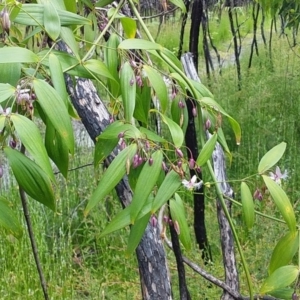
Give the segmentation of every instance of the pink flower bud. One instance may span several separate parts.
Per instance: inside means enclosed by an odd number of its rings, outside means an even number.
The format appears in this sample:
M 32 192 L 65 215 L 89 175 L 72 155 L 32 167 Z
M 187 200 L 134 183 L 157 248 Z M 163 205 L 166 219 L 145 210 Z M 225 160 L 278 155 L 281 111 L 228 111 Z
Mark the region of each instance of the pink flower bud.
M 178 103 L 179 108 L 183 109 L 185 106 L 184 102 L 183 102 L 181 99 Z
M 143 86 L 143 82 L 141 76 L 137 75 L 139 76 L 136 76 L 136 82 L 139 87 L 142 87 Z
M 155 215 L 152 215 L 151 218 L 151 225 L 154 227 L 158 226 L 157 225 L 157 219 Z
M 178 168 L 181 168 L 182 166 L 182 161 L 180 159 L 177 163 Z
M 263 196 L 260 190 L 257 188 L 254 193 L 253 196 L 253 198 L 257 200 L 262 201 L 263 197 Z
M 9 146 L 14 149 L 14 147 L 15 149 L 17 144 L 16 141 L 14 139 L 11 139 L 9 142 Z
M 149 165 L 152 166 L 153 164 L 153 158 L 151 156 L 148 161 Z
M 169 221 L 169 217 L 165 215 L 163 217 L 163 221 L 164 223 L 168 223 Z
M 138 166 L 138 162 L 139 156 L 138 154 L 135 154 L 133 158 L 133 168 L 136 168 Z
M 124 132 L 120 132 L 118 135 L 118 137 L 119 139 L 124 137 Z
M 1 14 L 0 12 L 2 26 L 4 30 L 8 33 L 9 33 L 10 25 L 11 27 L 11 22 L 9 17 L 9 13 L 5 7 L 1 12 Z
M 168 169 L 164 161 L 162 163 L 162 169 L 166 172 L 168 172 Z
M 130 80 L 130 86 L 134 86 L 133 85 L 135 81 L 133 78 Z
M 138 165 L 141 165 L 142 164 L 144 160 L 143 157 L 139 156 L 138 161 Z
M 190 158 L 189 163 L 189 167 L 190 169 L 194 169 L 195 165 L 195 160 L 192 158 Z
M 175 152 L 177 156 L 177 157 L 182 158 L 183 158 L 183 154 L 181 150 L 178 148 L 177 149 L 176 147 Z
M 121 144 L 122 145 L 120 145 L 122 150 L 126 148 L 126 143 L 124 139 L 122 139 Z
M 205 128 L 206 130 L 210 129 L 211 125 L 211 123 L 210 119 L 207 119 L 205 123 Z
M 192 115 L 195 117 L 197 117 L 197 110 L 194 106 L 192 110 Z

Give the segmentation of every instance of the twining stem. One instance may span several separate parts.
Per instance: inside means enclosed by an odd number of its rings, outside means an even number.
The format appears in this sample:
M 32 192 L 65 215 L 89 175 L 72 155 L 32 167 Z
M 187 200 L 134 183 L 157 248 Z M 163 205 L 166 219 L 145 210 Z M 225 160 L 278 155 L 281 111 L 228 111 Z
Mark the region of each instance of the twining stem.
M 95 49 L 99 44 L 99 43 L 107 31 L 108 30 L 115 19 L 116 16 L 123 5 L 124 4 L 124 0 L 121 0 L 115 10 L 113 14 L 105 27 L 102 31 L 98 38 L 96 40 L 91 47 L 84 57 L 82 59 L 82 63 L 86 61 L 91 55 Z
M 227 218 L 235 239 L 237 246 L 242 262 L 246 275 L 249 290 L 250 298 L 252 300 L 253 298 L 253 289 L 249 270 L 243 253 L 242 248 L 237 235 L 235 228 L 228 210 L 221 190 L 218 184 L 216 184 L 216 192 L 221 204 L 223 210 L 226 217 Z M 197 93 L 193 85 L 182 70 L 181 70 L 165 55 L 161 51 L 157 51 L 158 53 L 167 64 L 184 79 L 190 90 L 193 98 L 197 100 Z M 153 38 L 146 25 L 140 16 L 132 0 L 128 0 L 132 8 L 133 12 L 140 23 L 146 35 L 151 42 L 156 42 Z M 200 142 L 203 147 L 204 143 L 205 145 L 204 130 L 201 130 L 203 126 L 202 109 L 198 103 L 198 114 Z M 210 174 L 212 177 L 215 184 L 217 181 L 210 161 L 208 161 L 207 164 Z
M 29 237 L 32 249 L 32 251 L 35 261 L 40 280 L 41 286 L 43 291 L 44 297 L 45 300 L 50 300 L 47 289 L 47 285 L 44 274 L 42 268 L 38 253 L 38 250 L 33 231 L 31 220 L 27 203 L 27 198 L 24 190 L 19 185 L 19 192 L 23 209 L 23 212 L 25 220 L 27 227 Z M 25 148 L 23 144 L 22 143 L 21 149 L 21 153 L 25 154 Z

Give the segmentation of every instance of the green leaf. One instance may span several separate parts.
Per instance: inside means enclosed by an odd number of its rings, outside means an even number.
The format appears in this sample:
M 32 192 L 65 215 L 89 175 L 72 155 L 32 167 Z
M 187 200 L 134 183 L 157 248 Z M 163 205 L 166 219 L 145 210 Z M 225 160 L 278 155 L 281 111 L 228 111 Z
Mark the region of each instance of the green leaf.
M 182 64 L 175 54 L 173 52 L 166 48 L 163 48 L 162 52 L 161 50 L 163 60 L 165 63 L 165 57 L 167 57 L 176 67 L 182 71 L 184 71 L 183 68 Z M 153 53 L 153 51 L 150 51 L 150 53 Z M 172 72 L 175 70 L 171 69 Z
M 95 3 L 95 7 L 104 7 L 112 3 L 114 0 L 100 0 Z
M 179 227 L 179 231 L 178 235 L 180 240 L 185 248 L 185 249 L 190 250 L 191 248 L 191 239 L 190 235 L 189 228 L 185 214 L 185 211 L 183 203 L 179 195 L 175 193 L 175 200 L 173 199 L 170 200 L 170 208 L 173 224 L 177 222 Z
M 126 208 L 118 212 L 116 216 L 112 219 L 102 232 L 100 235 L 100 237 L 102 237 L 113 232 L 121 229 L 125 227 L 130 225 L 130 209 L 131 208 L 127 207 Z
M 283 289 L 279 289 L 268 292 L 268 294 L 276 298 L 277 299 L 283 299 L 288 300 L 292 299 L 292 296 L 294 292 L 294 289 L 292 288 L 281 288 Z
M 124 17 L 120 18 L 121 23 L 125 34 L 127 38 L 132 39 L 136 36 L 136 32 L 137 28 L 136 21 L 131 18 L 127 17 Z
M 17 181 L 21 188 L 23 188 L 26 193 L 34 199 L 40 202 L 48 207 L 53 210 L 55 210 L 55 204 L 56 204 L 52 186 L 51 182 L 48 175 L 44 172 L 42 168 L 18 151 L 5 146 L 4 151 L 6 155 L 15 177 Z
M 298 276 L 299 271 L 297 267 L 296 266 L 288 265 L 289 266 L 284 266 L 279 268 L 270 275 L 264 282 L 260 290 L 260 294 L 265 294 L 275 290 L 277 290 L 288 286 L 294 282 Z
M 124 112 L 125 120 L 130 123 L 131 123 L 135 106 L 136 89 L 136 85 L 135 76 L 133 71 L 129 63 L 130 62 L 125 62 L 121 70 L 120 79 L 121 90 L 123 106 L 124 108 Z
M 36 26 L 40 26 L 44 24 L 44 4 L 34 4 L 28 3 L 22 5 L 22 10 L 18 14 L 14 21 L 16 23 L 26 25 Z M 77 14 L 73 13 L 64 10 L 56 9 L 60 20 L 61 26 L 77 25 L 81 25 L 90 24 L 89 20 Z
M 0 63 L 6 63 L 4 64 L 11 63 L 35 63 L 39 61 L 39 57 L 36 54 L 29 50 L 24 48 L 18 47 L 2 47 L 4 48 L 0 48 Z
M 65 81 L 64 76 L 60 62 L 56 55 L 52 53 L 50 53 L 49 58 L 49 65 L 51 78 L 53 85 L 55 89 L 61 97 L 67 108 L 68 106 L 68 93 L 67 93 Z
M 14 125 L 16 131 L 21 141 L 24 145 L 26 149 L 31 155 L 33 159 L 45 172 L 54 183 L 55 179 L 52 169 L 47 153 L 45 146 L 44 146 L 40 131 L 36 125 L 32 121 L 25 117 L 19 114 L 10 114 L 10 118 Z
M 109 71 L 107 67 L 102 61 L 95 59 L 90 59 L 84 63 L 84 65 L 88 70 L 97 75 L 102 76 L 106 78 L 108 78 L 112 80 L 115 80 L 111 73 Z
M 215 132 L 209 139 L 205 144 L 202 149 L 197 159 L 197 165 L 202 166 L 204 166 L 206 163 L 211 157 L 215 147 L 217 140 L 217 133 Z
M 151 50 L 163 50 L 164 48 L 160 45 L 156 43 L 147 40 L 139 39 L 126 39 L 119 44 L 118 48 L 121 49 L 129 50 L 132 49 Z
M 258 168 L 258 171 L 261 175 L 272 167 L 280 160 L 284 153 L 286 149 L 286 144 L 287 143 L 283 142 L 274 147 L 265 154 L 260 161 Z
M 182 183 L 180 175 L 173 170 L 169 172 L 160 186 L 158 190 L 155 198 L 153 201 L 151 212 L 153 214 L 163 205 L 169 200 L 178 189 L 181 185 Z
M 268 270 L 269 274 L 271 274 L 277 269 L 291 262 L 292 259 L 298 250 L 299 246 L 299 233 L 298 231 L 296 232 L 289 232 L 280 239 L 276 245 L 273 251 Z
M 132 144 L 120 152 L 112 162 L 104 173 L 96 189 L 89 200 L 86 208 L 85 209 L 84 214 L 87 215 L 91 209 L 99 203 L 119 182 L 127 172 L 127 168 L 128 162 L 130 163 L 137 150 L 137 144 Z
M 151 166 L 147 161 L 144 165 L 139 176 L 136 184 L 135 191 L 131 204 L 130 203 L 131 211 L 130 215 L 131 217 L 131 222 L 133 225 L 142 208 L 146 202 L 156 183 L 160 173 L 162 167 L 163 155 L 162 151 L 158 150 L 152 154 L 153 163 Z
M 5 63 L 1 65 L 0 79 L 0 83 L 5 83 L 9 84 L 13 86 L 16 86 L 20 78 L 21 74 L 21 63 Z M 0 98 L 3 97 L 2 92 L 0 89 Z
M 15 213 L 11 208 L 10 206 L 10 202 L 5 199 L 4 197 L 0 196 L 0 226 L 4 228 L 11 234 L 17 238 L 21 238 L 23 233 L 22 227 L 19 222 Z
M 139 129 L 142 134 L 147 140 L 152 140 L 150 141 L 161 143 L 165 143 L 166 141 L 166 140 L 155 133 L 151 131 L 146 128 L 142 127 L 139 128 Z
M 241 185 L 241 196 L 242 206 L 244 218 L 245 223 L 248 229 L 250 229 L 252 228 L 254 224 L 255 218 L 254 206 L 253 197 L 250 190 L 248 186 L 245 182 L 242 182 Z
M 11 84 L 0 83 L 0 103 L 6 100 L 15 95 L 16 88 L 10 85 Z
M 47 152 L 49 156 L 58 168 L 59 170 L 65 178 L 67 178 L 69 163 L 69 152 L 68 148 L 62 139 L 62 138 L 55 129 L 51 123 L 47 119 L 46 123 L 45 142 L 45 146 L 47 150 Z
M 112 123 L 105 129 L 105 131 L 96 139 L 116 139 L 120 133 L 123 133 L 125 138 L 132 138 L 136 139 L 141 137 L 141 134 L 139 130 L 133 125 L 128 123 L 124 123 L 123 121 L 116 121 Z
M 79 47 L 77 41 L 76 43 L 75 37 L 73 32 L 70 28 L 66 27 L 61 27 L 60 34 L 61 39 L 66 43 L 73 53 L 78 60 L 80 59 L 79 51 Z
M 186 7 L 183 1 L 181 0 L 170 0 L 171 4 L 172 2 L 173 4 L 181 9 L 182 13 L 186 13 Z
M 95 146 L 94 157 L 94 167 L 96 167 L 106 159 L 107 156 L 111 154 L 114 149 L 117 145 L 119 140 L 119 138 L 111 139 L 104 139 L 98 138 Z
M 149 66 L 145 65 L 144 64 L 143 68 L 145 71 L 152 87 L 154 89 L 156 96 L 159 100 L 162 112 L 163 113 L 165 113 L 168 107 L 168 93 L 166 85 L 160 73 L 159 73 L 153 68 Z
M 44 22 L 45 30 L 51 39 L 54 41 L 57 39 L 60 34 L 61 25 L 60 24 L 60 19 L 58 15 L 57 11 L 53 4 L 48 0 L 49 1 L 44 1 Z
M 201 95 L 201 99 L 199 100 L 206 102 L 210 100 L 211 102 L 212 100 L 211 104 L 217 104 L 217 107 L 221 107 L 220 106 L 214 99 L 213 101 L 213 95 L 205 86 L 205 85 L 200 82 L 196 81 L 192 79 L 189 79 L 189 80 L 195 88 L 197 92 Z M 206 97 L 211 99 L 202 99 L 202 97 Z M 223 108 L 222 111 L 224 111 Z M 210 103 L 209 101 L 208 103 Z
M 266 175 L 262 175 L 264 181 L 277 207 L 283 218 L 287 224 L 291 232 L 296 232 L 296 221 L 294 211 L 289 199 L 284 191 L 277 183 L 267 176 Z
M 74 138 L 73 131 L 67 108 L 63 100 L 60 96 L 56 90 L 43 80 L 36 79 L 33 81 L 34 85 L 34 89 L 38 99 L 38 102 L 42 108 L 45 114 L 56 130 L 61 137 L 71 154 L 74 154 Z
M 128 255 L 132 254 L 139 244 L 143 236 L 151 215 L 150 213 L 147 214 L 137 220 L 136 222 L 131 228 L 126 251 L 126 255 Z

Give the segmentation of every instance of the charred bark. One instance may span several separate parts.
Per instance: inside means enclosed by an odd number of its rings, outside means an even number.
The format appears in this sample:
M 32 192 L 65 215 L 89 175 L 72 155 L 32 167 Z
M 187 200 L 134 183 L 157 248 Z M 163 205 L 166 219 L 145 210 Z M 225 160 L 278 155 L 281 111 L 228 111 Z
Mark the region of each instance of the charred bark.
M 207 237 L 205 222 L 205 208 L 204 189 L 203 185 L 200 190 L 193 195 L 194 199 L 194 229 L 196 237 L 197 242 L 202 253 L 202 257 L 206 263 L 212 260 L 212 257 Z M 198 147 L 197 135 L 195 125 L 195 118 L 193 114 L 193 109 L 196 105 L 193 99 L 188 98 L 186 102 L 187 106 L 189 120 L 185 136 L 185 141 L 187 148 L 191 151 L 187 151 L 188 159 L 197 159 L 199 154 Z M 197 71 L 193 62 L 193 57 L 191 53 L 186 53 L 181 57 L 181 61 L 183 65 L 185 72 L 189 78 L 200 81 L 198 76 Z M 190 173 L 191 177 L 195 175 L 202 179 L 202 174 L 191 168 Z
M 260 7 L 259 3 L 254 2 L 253 5 L 252 11 L 253 25 L 253 37 L 251 45 L 251 49 L 250 54 L 248 66 L 249 70 L 251 68 L 254 49 L 255 48 L 256 53 L 257 57 L 259 55 L 258 51 L 257 36 L 257 29 L 258 17 L 260 9 Z M 256 8 L 256 12 L 255 10 Z
M 138 260 L 141 283 L 141 287 L 143 299 L 165 299 L 167 300 L 172 299 L 170 280 L 167 268 L 167 263 L 163 246 L 158 230 L 149 223 L 146 229 L 143 237 L 136 251 Z M 65 78 L 67 89 L 73 104 L 79 115 L 89 135 L 94 142 L 97 136 L 101 134 L 110 123 L 111 117 L 105 106 L 99 97 L 96 88 L 90 79 L 77 78 L 73 79 L 70 75 L 66 75 Z M 129 185 L 127 176 L 125 176 L 116 187 L 116 192 L 123 207 L 128 206 L 132 199 L 132 192 Z M 106 160 L 107 166 L 113 160 L 115 156 L 120 150 L 118 145 L 111 155 Z M 69 52 L 65 44 L 61 42 L 57 45 L 60 51 Z

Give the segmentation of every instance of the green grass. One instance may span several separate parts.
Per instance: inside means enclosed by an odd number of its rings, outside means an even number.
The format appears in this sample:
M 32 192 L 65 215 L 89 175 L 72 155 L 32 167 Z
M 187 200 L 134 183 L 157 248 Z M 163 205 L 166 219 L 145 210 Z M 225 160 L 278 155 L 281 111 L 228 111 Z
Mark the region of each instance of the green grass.
M 58 212 L 55 214 L 34 201 L 29 200 L 29 206 L 39 251 L 47 281 L 51 299 L 141 299 L 139 277 L 136 259 L 133 254 L 129 259 L 124 255 L 128 233 L 127 229 L 100 239 L 100 233 L 110 220 L 121 208 L 115 193 L 109 196 L 84 219 L 83 211 L 88 199 L 97 183 L 98 174 L 94 173 L 93 166 L 71 171 L 67 180 L 58 175 L 59 189 L 57 196 Z M 253 67 L 247 71 L 248 55 L 247 50 L 242 55 L 242 90 L 237 92 L 236 72 L 234 66 L 230 66 L 223 70 L 222 76 L 217 74 L 209 81 L 203 78 L 223 107 L 241 124 L 243 134 L 241 146 L 237 146 L 226 119 L 223 120 L 226 136 L 233 155 L 232 163 L 228 168 L 228 176 L 239 200 L 239 184 L 234 181 L 256 172 L 259 160 L 267 150 L 283 140 L 287 142 L 287 151 L 279 165 L 289 170 L 290 178 L 284 185 L 295 206 L 299 220 L 299 162 L 297 158 L 299 143 L 300 126 L 298 122 L 300 112 L 299 99 L 300 74 L 299 59 L 288 46 L 284 38 L 274 40 L 273 64 L 272 68 L 262 44 L 260 44 L 260 56 L 254 58 Z M 0 230 L 0 291 L 1 299 L 39 299 L 43 298 L 26 230 L 24 224 L 24 235 L 19 241 Z M 254 283 L 256 292 L 267 274 L 268 262 L 276 242 L 286 231 L 285 226 L 260 217 L 256 217 L 256 225 L 250 233 L 244 227 L 240 208 L 233 206 L 234 221 L 241 241 Z M 222 257 L 216 215 L 215 200 L 213 194 L 206 198 L 206 216 L 209 241 L 211 245 L 214 263 L 204 268 L 219 278 L 223 278 Z M 187 268 L 187 281 L 193 299 L 218 299 L 222 293 L 220 289 L 211 286 L 198 275 Z M 211 29 L 215 27 L 214 39 L 217 45 L 228 46 L 228 21 L 222 17 L 223 26 L 211 25 Z M 171 50 L 178 46 L 178 26 L 174 23 L 165 28 L 160 37 L 162 42 L 168 38 L 168 44 Z M 72 167 L 92 162 L 92 149 L 79 148 L 71 162 Z M 177 273 L 172 252 L 166 248 L 174 291 L 174 299 L 179 299 L 177 284 Z M 257 209 L 268 214 L 279 216 L 271 199 L 266 195 L 262 202 L 256 202 Z M 13 189 L 5 194 L 23 221 L 16 184 L 12 183 Z M 183 253 L 203 267 L 200 253 L 194 243 L 193 251 Z M 185 200 L 189 223 L 193 238 L 192 207 L 190 196 L 186 195 Z M 241 273 L 241 291 L 247 295 L 247 286 L 238 254 L 238 269 Z M 262 183 L 258 179 L 250 184 L 251 188 L 261 187 Z M 245 22 L 245 33 L 252 27 Z M 299 52 L 297 46 L 294 51 Z

